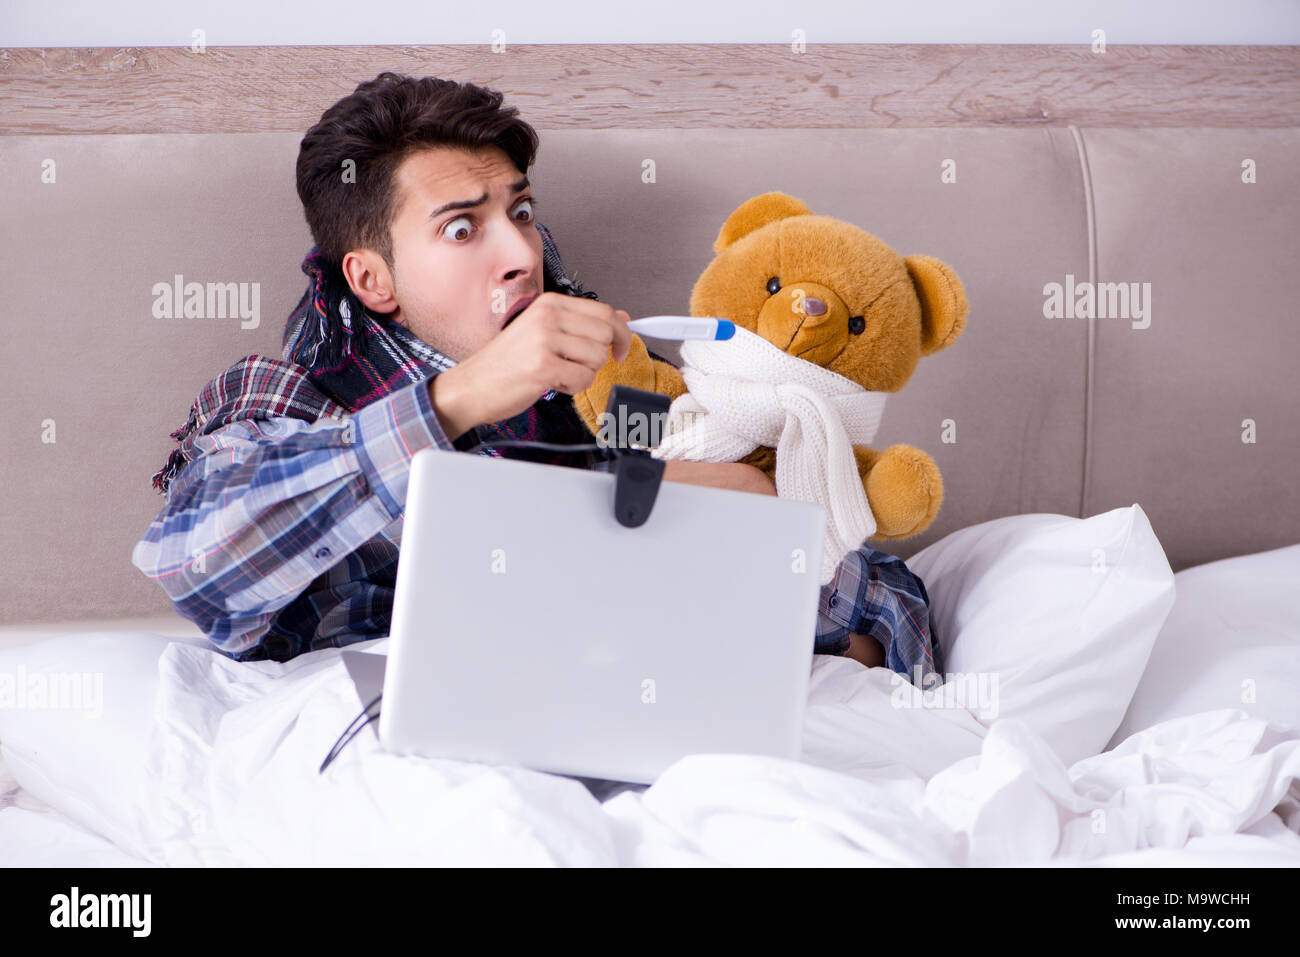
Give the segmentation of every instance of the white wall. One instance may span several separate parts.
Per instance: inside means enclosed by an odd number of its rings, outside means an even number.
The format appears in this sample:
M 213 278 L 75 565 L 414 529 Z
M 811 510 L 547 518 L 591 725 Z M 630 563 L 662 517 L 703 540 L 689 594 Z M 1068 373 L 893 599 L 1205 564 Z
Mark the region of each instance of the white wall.
M 793 30 L 803 29 L 807 43 L 1011 43 L 1090 44 L 1093 29 L 1104 29 L 1107 44 L 1233 45 L 1237 44 L 1300 45 L 1300 0 L 929 0 L 646 0 L 570 0 L 550 3 L 539 0 L 285 0 L 0 0 L 0 47 L 51 46 L 190 46 L 193 30 L 203 29 L 206 45 L 490 44 L 495 30 L 505 30 L 505 43 L 790 43 Z

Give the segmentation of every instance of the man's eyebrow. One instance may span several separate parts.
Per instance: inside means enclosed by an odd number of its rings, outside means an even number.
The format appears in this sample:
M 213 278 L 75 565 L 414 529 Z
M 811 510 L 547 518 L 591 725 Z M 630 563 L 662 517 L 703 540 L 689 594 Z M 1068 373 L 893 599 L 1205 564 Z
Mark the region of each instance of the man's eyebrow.
M 489 197 L 486 192 L 476 199 L 456 201 L 445 204 L 432 211 L 428 218 L 433 219 L 448 211 L 460 209 L 468 209 L 477 207 L 486 202 Z M 520 192 L 529 187 L 530 183 L 528 177 L 525 176 L 509 187 L 512 194 Z

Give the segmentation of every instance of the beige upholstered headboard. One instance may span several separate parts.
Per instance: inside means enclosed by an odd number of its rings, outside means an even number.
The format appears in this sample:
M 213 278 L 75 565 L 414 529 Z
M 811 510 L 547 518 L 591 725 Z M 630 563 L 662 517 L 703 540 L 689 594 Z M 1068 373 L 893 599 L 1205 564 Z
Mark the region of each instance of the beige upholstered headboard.
M 1040 511 L 1082 516 L 1139 502 L 1176 568 L 1300 541 L 1300 509 L 1295 486 L 1300 457 L 1300 128 L 1005 128 L 556 130 L 538 122 L 543 146 L 535 169 L 540 219 L 552 230 L 568 267 L 603 299 L 636 315 L 683 311 L 723 219 L 745 197 L 777 188 L 878 235 L 903 254 L 926 253 L 946 261 L 964 281 L 971 306 L 967 330 L 952 348 L 922 361 L 909 385 L 889 402 L 876 445 L 908 442 L 929 451 L 944 474 L 947 500 L 929 532 L 889 549 L 905 557 L 956 529 L 1002 516 Z M 9 272 L 3 303 L 4 417 L 1 623 L 145 614 L 170 608 L 163 593 L 130 565 L 131 548 L 163 501 L 150 485 L 197 390 L 241 355 L 279 353 L 283 322 L 305 288 L 298 262 L 311 243 L 292 184 L 299 132 L 0 136 L 1 257 Z M 258 320 L 154 318 L 154 284 L 186 281 L 257 284 Z M 1149 313 L 1118 318 L 1044 317 L 1045 285 L 1136 282 Z M 655 182 L 641 180 L 644 160 L 654 159 Z

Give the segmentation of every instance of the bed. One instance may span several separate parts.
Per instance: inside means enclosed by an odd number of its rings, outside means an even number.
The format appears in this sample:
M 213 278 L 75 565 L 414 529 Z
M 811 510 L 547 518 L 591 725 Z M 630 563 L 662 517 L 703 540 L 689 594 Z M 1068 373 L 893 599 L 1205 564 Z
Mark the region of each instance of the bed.
M 945 476 L 946 500 L 934 527 L 893 549 L 926 581 L 950 676 L 914 696 L 888 670 L 814 655 L 801 761 L 691 754 L 647 788 L 613 785 L 520 769 L 386 756 L 368 728 L 322 776 L 315 769 L 361 705 L 335 650 L 282 663 L 236 664 L 214 652 L 129 563 L 130 549 L 161 504 L 149 485 L 194 394 L 213 375 L 247 353 L 278 354 L 281 324 L 303 289 L 297 262 L 309 245 L 290 177 L 262 173 L 291 169 L 299 134 L 0 136 L 0 162 L 36 168 L 54 149 L 62 172 L 57 193 L 0 183 L 0 196 L 19 226 L 0 237 L 4 258 L 41 275 L 53 255 L 105 265 L 57 284 L 13 289 L 15 313 L 57 317 L 13 329 L 12 422 L 37 422 L 58 441 L 11 443 L 0 476 L 12 499 L 60 506 L 11 510 L 4 522 L 7 589 L 0 599 L 0 680 L 68 693 L 77 675 L 85 707 L 0 707 L 0 863 L 152 866 L 305 864 L 786 865 L 1298 866 L 1300 859 L 1300 518 L 1292 480 L 1300 461 L 1296 241 L 1300 209 L 1300 129 L 819 129 L 820 165 L 809 173 L 805 130 L 544 130 L 535 174 L 545 221 L 577 277 L 632 315 L 681 312 L 722 219 L 744 197 L 778 188 L 875 233 L 905 254 L 926 253 L 950 263 L 965 283 L 972 310 L 961 341 L 923 363 L 886 412 L 877 443 L 909 442 L 929 451 Z M 261 283 L 261 323 L 153 319 L 148 290 L 174 278 Z M 1152 321 L 1044 317 L 1044 285 L 1068 280 L 1151 282 Z M 627 175 L 650 155 L 667 175 L 652 189 Z M 58 367 L 76 388 L 53 387 L 45 370 Z M 136 320 L 104 323 L 104 302 Z M 961 172 L 949 187 L 938 174 L 949 158 Z
M 285 663 L 233 663 L 185 628 L 103 630 L 56 635 L 10 633 L 0 654 L 0 674 L 23 674 L 29 694 L 45 679 L 49 704 L 72 667 L 103 682 L 101 692 L 58 698 L 59 710 L 11 709 L 0 721 L 0 859 L 12 866 L 536 865 L 541 866 L 1300 866 L 1300 614 L 1293 601 L 1300 578 L 1300 544 L 1173 573 L 1139 505 L 1084 519 L 1047 515 L 1008 517 L 959 531 L 912 558 L 928 581 L 949 666 L 943 683 L 924 690 L 850 659 L 813 655 L 801 761 L 737 754 L 684 756 L 649 787 L 555 775 L 517 767 L 389 755 L 367 728 L 321 776 L 316 769 L 362 704 L 336 649 L 309 653 Z M 387 638 L 352 647 L 384 655 Z M 1111 556 L 1098 572 L 1093 551 Z

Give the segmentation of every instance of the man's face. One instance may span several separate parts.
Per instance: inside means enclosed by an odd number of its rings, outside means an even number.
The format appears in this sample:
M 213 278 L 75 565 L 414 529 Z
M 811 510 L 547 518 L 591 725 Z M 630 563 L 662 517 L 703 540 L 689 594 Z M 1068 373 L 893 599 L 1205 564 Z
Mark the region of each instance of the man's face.
M 391 227 L 394 261 L 392 274 L 377 253 L 362 251 L 366 270 L 345 266 L 354 289 L 370 309 L 406 326 L 419 338 L 459 363 L 478 351 L 503 328 L 520 297 L 538 295 L 543 291 L 542 240 L 534 221 L 531 186 L 502 150 L 491 146 L 474 152 L 437 146 L 410 155 L 397 169 L 394 179 L 396 213 Z

